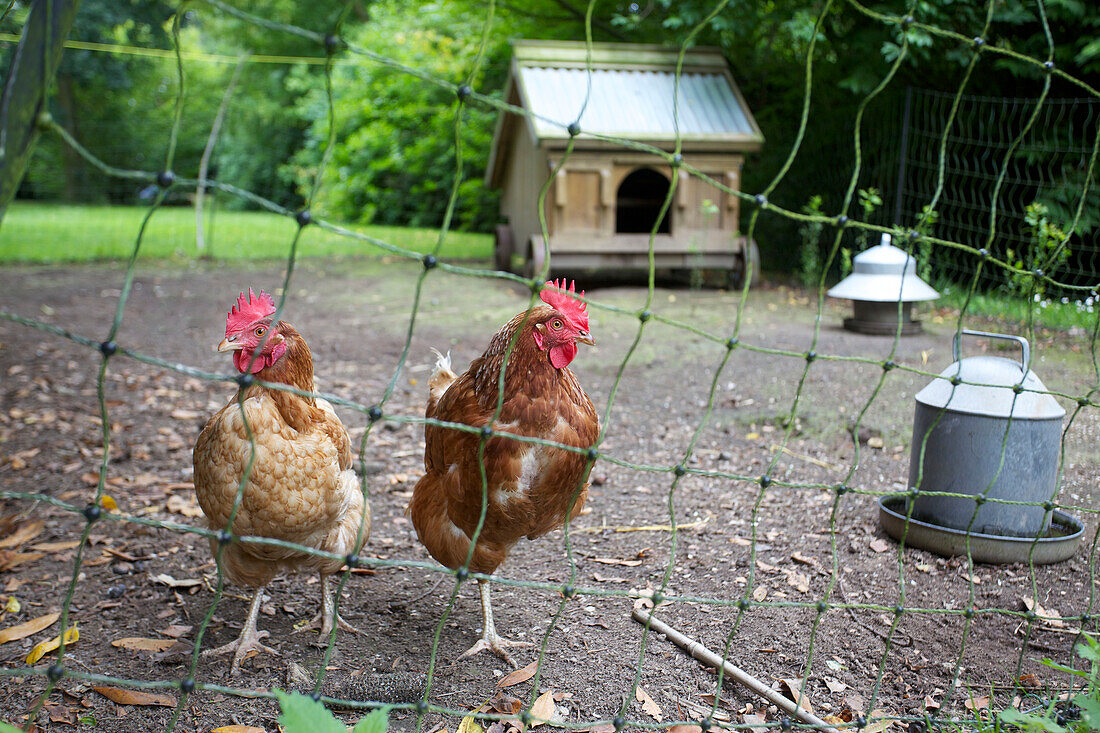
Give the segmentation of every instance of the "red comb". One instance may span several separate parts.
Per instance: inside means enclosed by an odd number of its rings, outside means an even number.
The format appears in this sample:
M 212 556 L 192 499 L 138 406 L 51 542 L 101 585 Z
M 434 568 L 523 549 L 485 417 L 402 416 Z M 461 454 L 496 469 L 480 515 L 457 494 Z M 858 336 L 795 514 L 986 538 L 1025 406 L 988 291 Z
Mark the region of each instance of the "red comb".
M 569 294 L 575 294 L 575 281 L 571 282 L 567 290 L 564 277 L 560 283 L 556 280 L 546 282 L 544 286 L 558 288 L 558 290 L 543 289 L 540 293 L 541 300 L 559 311 L 569 319 L 575 327 L 584 330 L 588 330 L 588 315 L 586 311 L 587 306 L 585 302 L 577 300 Z M 580 297 L 584 297 L 583 289 L 580 293 Z
M 277 309 L 276 304 L 272 296 L 261 290 L 257 296 L 250 287 L 247 296 L 242 292 L 239 296 L 236 304 L 227 315 L 226 328 L 226 336 L 242 331 L 252 324 L 274 313 Z

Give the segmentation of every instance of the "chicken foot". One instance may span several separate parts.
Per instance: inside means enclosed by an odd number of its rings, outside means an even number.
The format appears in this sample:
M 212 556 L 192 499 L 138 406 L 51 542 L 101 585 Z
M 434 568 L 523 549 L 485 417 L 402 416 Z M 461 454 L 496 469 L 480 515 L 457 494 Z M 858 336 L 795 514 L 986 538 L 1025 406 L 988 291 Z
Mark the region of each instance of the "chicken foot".
M 321 589 L 322 597 L 320 610 L 308 623 L 297 629 L 292 633 L 298 633 L 309 630 L 319 630 L 322 638 L 330 635 L 334 626 L 338 626 L 341 630 L 357 634 L 362 632 L 338 615 L 335 606 L 333 593 L 327 575 L 321 574 Z
M 257 631 L 256 624 L 265 586 L 262 586 L 256 590 L 251 602 L 247 618 L 240 634 L 236 640 L 220 647 L 202 652 L 202 657 L 212 656 L 235 652 L 229 675 L 234 676 L 239 673 L 241 663 L 250 652 L 278 654 L 276 650 L 261 643 L 261 640 L 270 636 L 268 631 Z
M 535 645 L 529 642 L 509 640 L 499 636 L 496 631 L 491 606 L 490 585 L 488 581 L 479 579 L 478 582 L 481 600 L 483 616 L 483 632 L 481 638 L 469 649 L 461 655 L 459 659 L 467 658 L 482 651 L 489 651 L 518 670 L 519 666 L 506 651 L 504 647 L 530 647 Z

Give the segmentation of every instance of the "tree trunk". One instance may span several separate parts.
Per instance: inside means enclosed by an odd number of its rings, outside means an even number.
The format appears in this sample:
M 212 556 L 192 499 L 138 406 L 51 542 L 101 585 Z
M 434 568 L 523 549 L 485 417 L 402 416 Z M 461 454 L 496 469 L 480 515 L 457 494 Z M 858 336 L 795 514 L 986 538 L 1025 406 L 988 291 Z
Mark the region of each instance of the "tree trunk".
M 83 160 L 70 145 L 62 145 L 61 152 L 63 169 L 64 187 L 63 193 L 65 201 L 70 203 L 84 200 L 86 173 Z M 57 92 L 56 99 L 60 113 L 60 122 L 70 133 L 75 140 L 81 142 L 72 77 L 61 72 L 57 77 Z

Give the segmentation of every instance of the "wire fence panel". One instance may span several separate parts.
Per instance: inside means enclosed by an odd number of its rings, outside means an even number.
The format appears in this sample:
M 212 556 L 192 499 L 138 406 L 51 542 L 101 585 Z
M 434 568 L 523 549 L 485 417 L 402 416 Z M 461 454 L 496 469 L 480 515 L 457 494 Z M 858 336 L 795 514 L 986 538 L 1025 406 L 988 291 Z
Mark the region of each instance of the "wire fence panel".
M 328 35 L 255 16 L 217 0 L 187 7 L 314 43 L 324 56 L 327 135 L 303 211 L 176 166 L 189 61 L 179 57 L 173 117 L 161 165 L 119 165 L 84 148 L 56 121 L 48 129 L 103 177 L 147 190 L 148 205 L 125 264 L 102 266 L 98 292 L 67 292 L 56 307 L 27 308 L 20 299 L 30 291 L 60 292 L 49 271 L 5 276 L 13 294 L 1 308 L 6 376 L 3 438 L 24 448 L 5 455 L 3 571 L 38 562 L 50 551 L 71 552 L 71 570 L 5 586 L 4 643 L 58 634 L 56 648 L 7 654 L 1 672 L 23 707 L 2 714 L 26 730 L 64 716 L 58 692 L 95 690 L 115 702 L 118 729 L 207 730 L 215 706 L 243 702 L 235 714 L 255 719 L 283 684 L 356 712 L 385 705 L 402 727 L 438 731 L 471 716 L 498 733 L 543 725 L 608 733 L 629 728 L 927 730 L 934 726 L 988 727 L 1001 710 L 1088 716 L 1069 699 L 1096 690 L 1095 670 L 1076 651 L 1095 654 L 1097 513 L 1097 336 L 1100 320 L 1067 343 L 1035 329 L 1036 296 L 1088 297 L 1097 286 L 1091 233 L 1097 152 L 1096 89 L 1051 67 L 1037 100 L 1005 103 L 969 97 L 964 79 L 955 95 L 913 94 L 899 218 L 887 222 L 865 221 L 856 190 L 866 180 L 863 115 L 892 83 L 908 52 L 908 38 L 853 120 L 849 183 L 836 207 L 810 214 L 775 204 L 812 125 L 815 49 L 830 11 L 861 13 L 880 23 L 885 38 L 903 25 L 962 44 L 965 36 L 858 6 L 824 3 L 805 60 L 805 102 L 791 153 L 770 183 L 754 193 L 732 190 L 682 161 L 679 140 L 667 151 L 616 138 L 605 141 L 707 182 L 719 194 L 740 197 L 747 237 L 769 220 L 819 224 L 826 247 L 819 282 L 809 294 L 768 289 L 684 295 L 658 288 L 651 231 L 647 286 L 633 291 L 611 288 L 585 299 L 592 322 L 608 333 L 598 365 L 577 364 L 601 422 L 592 446 L 567 445 L 543 435 L 515 437 L 499 422 L 507 397 L 502 375 L 489 423 L 472 425 L 425 417 L 427 346 L 454 348 L 457 367 L 476 357 L 492 333 L 519 309 L 537 305 L 553 263 L 549 251 L 532 279 L 443 257 L 465 178 L 463 125 L 471 105 L 526 115 L 464 79 L 442 78 L 341 39 L 341 19 Z M 260 388 L 329 400 L 346 418 L 361 492 L 376 514 L 372 538 L 362 551 L 343 554 L 239 531 L 235 523 L 257 459 L 249 458 L 224 529 L 208 529 L 185 481 L 169 484 L 120 471 L 119 464 L 188 465 L 194 428 L 239 388 L 230 409 Z M 1037 498 L 1005 498 L 992 490 L 1016 452 L 1009 417 L 982 450 L 996 457 L 997 473 L 967 494 L 908 480 L 905 457 L 914 394 L 952 362 L 948 337 L 985 322 L 968 313 L 969 299 L 990 283 L 1006 283 L 1030 311 L 1018 325 L 1037 347 L 1022 363 L 1044 373 L 1045 389 L 1023 381 L 1003 387 L 1013 405 L 1046 396 L 1067 408 L 1057 436 L 1056 483 Z M 332 66 L 345 59 L 390 66 L 411 80 L 454 93 L 454 173 L 439 238 L 424 252 L 354 230 L 313 212 L 335 139 Z M 320 386 L 308 390 L 200 368 L 209 310 L 240 290 L 240 272 L 210 265 L 178 287 L 138 263 L 168 197 L 200 187 L 284 217 L 287 255 L 279 271 L 258 265 L 258 275 L 281 278 L 271 318 L 318 322 L 347 293 L 327 339 L 313 340 Z M 471 545 L 491 527 L 489 469 L 494 444 L 517 442 L 571 452 L 583 462 L 599 524 L 577 506 L 583 483 L 576 484 L 562 532 L 516 548 L 506 573 L 475 573 L 473 552 L 454 570 L 430 562 L 410 537 L 404 510 L 422 455 L 421 430 L 437 429 L 474 440 L 481 482 Z M 379 616 L 360 642 L 334 628 L 311 669 L 284 677 L 262 667 L 262 688 L 201 657 L 246 600 L 228 580 L 226 552 L 240 545 L 336 563 L 335 613 L 363 604 Z M 853 235 L 876 241 L 883 232 L 967 295 L 960 311 L 919 342 L 894 334 L 862 342 L 833 327 L 824 281 Z M 117 561 L 158 564 L 153 583 L 186 610 L 192 590 L 205 602 L 160 640 L 113 639 L 114 647 L 154 650 L 179 673 L 134 663 L 115 675 L 113 649 L 86 633 L 111 606 L 93 592 Z M 473 581 L 488 583 L 509 602 L 501 616 L 523 619 L 532 669 L 486 688 L 467 681 L 455 660 L 471 618 Z M 1023 558 L 1010 565 L 982 564 L 979 510 L 988 503 L 1081 518 L 1083 542 L 1066 566 L 1042 564 L 1045 530 L 1021 538 Z M 913 547 L 919 498 L 969 499 L 959 552 L 943 559 Z M 382 260 L 360 270 L 301 260 L 304 240 L 318 229 Z M 1064 231 L 1023 256 L 1019 205 L 1041 200 L 1064 214 Z M 282 607 L 255 597 L 262 617 L 304 616 L 290 585 L 274 585 Z M 1043 60 L 976 43 L 968 70 L 1008 57 L 1043 70 Z M 40 514 L 64 529 L 64 546 L 32 546 Z M 1051 74 L 1080 88 L 1087 99 L 1062 103 L 1046 99 Z M 175 514 L 135 506 L 150 485 L 174 495 Z M 156 551 L 147 558 L 113 548 L 113 536 L 151 537 Z M 412 678 L 377 676 L 344 648 L 413 672 Z M 538 211 L 583 129 L 569 125 L 570 144 L 543 182 Z M 876 524 L 881 499 L 903 528 L 895 545 Z M 337 331 L 366 338 L 363 363 L 342 353 Z M 931 426 L 909 445 L 921 452 L 951 410 L 931 407 Z M 29 407 L 55 393 L 66 397 L 50 417 Z M 150 426 L 160 438 L 145 442 L 128 434 L 134 422 Z M 24 436 L 51 446 L 79 437 L 52 459 Z M 482 52 L 494 32 L 491 3 L 479 40 Z M 989 385 L 946 376 L 949 391 Z M 5 622 L 34 617 L 42 628 L 14 630 Z M 657 222 L 676 200 L 674 175 Z M 682 646 L 707 668 L 690 665 L 669 641 Z M 330 669 L 353 668 L 334 689 Z M 291 655 L 306 646 L 268 638 Z M 424 578 L 439 582 L 418 595 L 411 590 Z M 21 597 L 40 605 L 20 611 L 10 600 Z M 449 312 L 459 292 L 472 307 Z M 259 456 L 252 427 L 243 441 Z M 91 359 L 94 376 L 74 365 Z

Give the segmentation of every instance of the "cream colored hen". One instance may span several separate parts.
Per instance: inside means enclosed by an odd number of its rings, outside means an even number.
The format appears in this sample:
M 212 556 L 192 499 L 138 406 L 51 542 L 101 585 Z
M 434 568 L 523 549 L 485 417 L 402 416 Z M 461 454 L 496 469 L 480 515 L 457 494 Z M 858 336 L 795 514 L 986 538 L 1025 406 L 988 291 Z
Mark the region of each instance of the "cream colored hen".
M 194 482 L 199 502 L 212 530 L 228 530 L 232 516 L 232 540 L 224 548 L 221 565 L 228 581 L 256 588 L 244 626 L 237 640 L 203 653 L 207 655 L 235 652 L 230 674 L 238 673 L 242 661 L 252 652 L 275 652 L 260 642 L 269 632 L 256 630 L 256 622 L 265 586 L 280 572 L 317 571 L 321 577 L 321 611 L 305 628 L 320 628 L 322 636 L 330 633 L 335 623 L 348 630 L 355 630 L 336 616 L 328 575 L 339 571 L 347 555 L 356 555 L 369 535 L 371 514 L 352 464 L 349 436 L 331 405 L 322 399 L 261 385 L 258 381 L 289 386 L 306 394 L 315 390 L 311 351 L 302 336 L 287 322 L 271 322 L 277 307 L 269 294 L 249 291 L 247 297 L 242 293 L 227 317 L 225 336 L 217 350 L 232 353 L 235 367 L 244 375 L 238 393 L 205 425 L 194 448 Z M 272 538 L 335 554 L 336 560 L 283 546 L 240 542 L 245 535 Z M 247 472 L 247 477 L 237 505 L 238 491 Z M 211 548 L 216 554 L 219 542 L 212 538 Z

